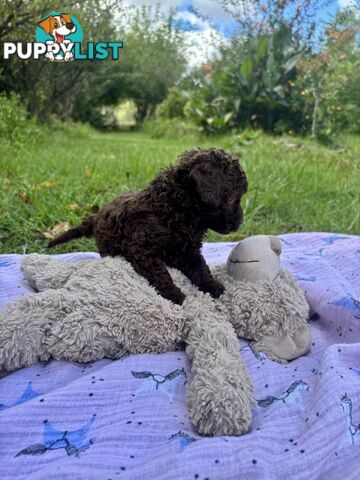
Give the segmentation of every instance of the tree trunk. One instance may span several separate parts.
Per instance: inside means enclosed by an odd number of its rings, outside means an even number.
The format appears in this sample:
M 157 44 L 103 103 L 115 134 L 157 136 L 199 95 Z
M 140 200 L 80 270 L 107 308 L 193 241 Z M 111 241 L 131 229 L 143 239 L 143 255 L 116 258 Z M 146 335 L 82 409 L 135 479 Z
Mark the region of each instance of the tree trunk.
M 136 121 L 137 123 L 141 123 L 146 119 L 148 111 L 148 104 L 144 102 L 136 102 L 137 112 L 136 117 Z
M 314 98 L 314 105 L 312 119 L 311 136 L 316 139 L 317 127 L 317 119 L 319 104 L 319 98 L 320 90 L 319 85 L 316 81 L 314 84 L 313 96 Z

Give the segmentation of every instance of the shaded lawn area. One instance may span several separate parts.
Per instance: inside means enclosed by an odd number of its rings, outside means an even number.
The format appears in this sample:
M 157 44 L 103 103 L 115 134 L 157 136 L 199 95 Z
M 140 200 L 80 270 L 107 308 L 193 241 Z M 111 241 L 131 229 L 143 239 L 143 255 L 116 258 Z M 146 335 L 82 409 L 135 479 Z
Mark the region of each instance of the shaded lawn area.
M 246 171 L 249 181 L 249 192 L 244 198 L 245 222 L 240 231 L 226 236 L 209 232 L 208 241 L 240 239 L 244 235 L 264 234 L 276 234 L 299 231 L 325 231 L 360 234 L 360 137 L 345 136 L 339 139 L 340 148 L 334 149 L 322 146 L 313 141 L 290 137 L 275 137 L 262 135 L 247 145 L 234 145 L 234 137 L 208 138 L 203 139 L 185 138 L 180 140 L 166 139 L 153 139 L 141 132 L 106 133 L 96 132 L 84 127 L 64 126 L 51 130 L 33 147 L 13 148 L 0 144 L 0 249 L 1 253 L 44 252 L 47 241 L 38 235 L 61 221 L 69 221 L 72 226 L 79 223 L 83 215 L 90 212 L 93 205 L 101 206 L 126 190 L 143 188 L 159 169 L 171 163 L 181 151 L 194 146 L 213 146 L 240 151 L 242 156 L 241 162 Z M 60 246 L 53 250 L 57 253 L 84 250 L 96 250 L 92 240 L 82 239 Z

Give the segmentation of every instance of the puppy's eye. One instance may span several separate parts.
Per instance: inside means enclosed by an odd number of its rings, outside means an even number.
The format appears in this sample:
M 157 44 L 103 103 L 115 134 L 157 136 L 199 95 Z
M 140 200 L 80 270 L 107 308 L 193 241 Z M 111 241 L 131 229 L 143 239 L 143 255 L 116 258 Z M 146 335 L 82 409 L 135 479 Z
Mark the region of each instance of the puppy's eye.
M 55 28 L 58 28 L 59 26 L 59 25 L 56 21 L 55 23 Z

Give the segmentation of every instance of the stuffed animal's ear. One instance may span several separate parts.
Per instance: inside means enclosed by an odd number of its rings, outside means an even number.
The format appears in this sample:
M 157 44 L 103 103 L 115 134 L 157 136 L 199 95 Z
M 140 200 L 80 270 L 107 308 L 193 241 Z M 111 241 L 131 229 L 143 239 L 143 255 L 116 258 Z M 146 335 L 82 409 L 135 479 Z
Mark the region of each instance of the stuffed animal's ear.
M 52 17 L 47 17 L 47 18 L 38 23 L 38 26 L 44 30 L 46 34 L 51 34 L 49 33 L 53 30 L 53 26 L 54 20 Z
M 197 191 L 203 203 L 216 207 L 220 205 L 222 200 L 222 188 L 221 190 L 223 172 L 211 164 L 201 163 L 194 166 L 190 172 L 189 176 L 195 182 Z
M 269 234 L 270 247 L 279 257 L 282 251 L 282 246 L 280 241 L 276 236 L 270 235 Z

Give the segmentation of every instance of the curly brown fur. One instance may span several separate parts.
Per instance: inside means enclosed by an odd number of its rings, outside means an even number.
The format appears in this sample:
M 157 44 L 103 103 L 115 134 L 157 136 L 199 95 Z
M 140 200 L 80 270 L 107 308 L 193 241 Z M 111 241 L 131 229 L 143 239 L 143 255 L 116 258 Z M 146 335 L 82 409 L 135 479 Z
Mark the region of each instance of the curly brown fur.
M 243 220 L 243 214 L 240 203 L 241 197 L 247 190 L 247 180 L 237 158 L 220 149 L 192 149 L 181 154 L 176 165 L 163 169 L 145 189 L 136 193 L 124 194 L 105 206 L 96 214 L 85 220 L 82 224 L 49 243 L 51 247 L 82 236 L 93 236 L 102 257 L 121 255 L 131 263 L 136 271 L 147 279 L 159 292 L 162 296 L 180 305 L 186 297 L 173 282 L 166 266 L 175 267 L 185 274 L 201 291 L 210 293 L 216 299 L 224 292 L 224 287 L 214 279 L 200 251 L 205 233 L 209 228 L 221 233 L 227 233 L 238 229 Z

